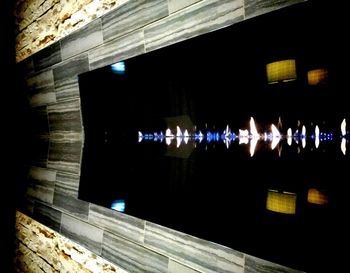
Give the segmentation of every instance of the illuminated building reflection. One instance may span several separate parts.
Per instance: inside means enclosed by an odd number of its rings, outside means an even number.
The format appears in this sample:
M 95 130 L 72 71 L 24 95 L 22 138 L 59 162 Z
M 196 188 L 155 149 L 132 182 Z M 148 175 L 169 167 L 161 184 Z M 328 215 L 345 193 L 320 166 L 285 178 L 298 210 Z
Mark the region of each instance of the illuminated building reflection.
M 279 213 L 288 214 L 295 214 L 296 212 L 296 202 L 297 196 L 295 193 L 287 192 L 279 192 L 275 190 L 269 189 L 267 195 L 266 208 L 267 210 Z

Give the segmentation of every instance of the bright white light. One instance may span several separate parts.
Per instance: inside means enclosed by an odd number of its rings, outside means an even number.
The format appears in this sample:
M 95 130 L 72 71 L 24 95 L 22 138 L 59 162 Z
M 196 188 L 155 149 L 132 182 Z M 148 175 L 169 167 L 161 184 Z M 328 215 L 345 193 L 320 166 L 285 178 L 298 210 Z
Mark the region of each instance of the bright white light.
M 292 144 L 292 130 L 290 127 L 287 131 L 287 143 L 290 147 Z
M 343 120 L 341 124 L 341 130 L 342 136 L 345 136 L 346 134 L 346 119 L 343 119 Z
M 249 137 L 249 132 L 246 128 L 245 130 L 239 129 L 239 144 L 248 144 L 249 142 L 248 135 Z
M 125 72 L 125 65 L 124 61 L 122 61 L 111 65 L 111 68 L 114 73 L 119 74 L 124 74 Z
M 181 144 L 182 140 L 182 137 L 176 137 L 176 147 L 179 148 Z
M 169 128 L 167 130 L 166 128 L 165 136 L 168 137 L 173 137 L 174 136 Z
M 184 133 L 184 137 L 189 137 L 190 136 L 187 129 L 186 129 Z
M 306 144 L 306 138 L 302 138 L 301 142 L 302 140 L 302 148 L 305 148 Z
M 274 124 L 271 125 L 272 136 L 271 149 L 273 150 L 278 144 L 280 140 L 281 136 L 280 132 L 278 130 Z
M 182 134 L 181 130 L 179 126 L 177 126 L 176 129 L 176 135 L 177 137 L 181 137 L 182 135 Z
M 341 151 L 342 151 L 345 156 L 346 154 L 346 139 L 344 138 L 342 138 L 341 143 Z
M 257 130 L 253 117 L 251 117 L 250 122 L 250 132 L 252 136 L 252 137 L 257 138 L 260 136 Z
M 166 137 L 165 140 L 166 145 L 168 145 L 169 146 L 174 138 L 175 137 Z
M 123 200 L 116 200 L 112 202 L 111 209 L 121 212 L 124 212 L 125 210 L 125 201 Z
M 252 157 L 254 154 L 258 140 L 259 139 L 255 137 L 251 139 L 250 144 L 250 156 Z
M 306 136 L 306 128 L 304 124 L 302 127 L 302 137 L 305 138 Z
M 229 126 L 230 125 L 227 125 L 225 130 L 224 133 L 225 137 L 228 138 L 231 132 Z
M 315 130 L 315 147 L 318 148 L 320 143 L 319 134 L 320 136 L 320 131 L 318 125 L 316 125 Z
M 138 142 L 141 142 L 143 138 L 143 134 L 139 131 L 138 132 Z

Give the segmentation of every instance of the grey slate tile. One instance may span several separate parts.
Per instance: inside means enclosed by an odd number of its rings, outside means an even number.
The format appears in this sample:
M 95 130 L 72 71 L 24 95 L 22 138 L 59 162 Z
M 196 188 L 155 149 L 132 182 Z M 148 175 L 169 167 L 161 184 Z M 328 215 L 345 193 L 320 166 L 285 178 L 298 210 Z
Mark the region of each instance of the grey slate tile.
M 56 96 L 55 92 L 54 85 L 53 73 L 51 69 L 42 71 L 29 76 L 26 80 L 27 87 L 29 92 L 28 91 L 29 104 L 32 106 L 37 106 L 51 103 L 56 102 Z
M 113 10 L 102 17 L 103 38 L 105 42 L 124 35 L 132 30 L 133 31 L 155 21 L 156 21 L 168 15 L 168 9 L 167 0 L 132 0 L 125 3 L 125 4 L 114 10 Z
M 51 141 L 49 148 L 49 156 L 47 165 L 49 168 L 69 173 L 78 174 L 80 173 L 80 167 L 82 148 L 82 142 L 55 142 Z
M 81 53 L 99 45 L 103 43 L 102 26 L 101 20 L 102 19 L 98 18 L 85 26 L 63 38 L 60 40 L 61 46 L 62 59 L 64 60 Z
M 101 254 L 101 248 L 103 235 L 103 231 L 100 229 L 87 223 L 75 218 L 63 213 L 61 223 L 61 234 L 73 240 L 86 247 L 90 250 L 99 255 Z
M 264 260 L 248 255 L 245 255 L 245 268 L 244 273 L 303 273 L 300 271 L 294 270 L 290 268 L 283 266 Z
M 55 190 L 53 201 L 53 205 L 58 208 L 63 210 L 70 214 L 80 218 L 81 219 L 87 220 L 88 218 L 89 207 L 89 203 L 85 201 L 77 199 L 77 198 L 60 192 Z
M 66 195 L 77 198 L 78 196 L 79 185 L 80 181 L 80 177 L 77 175 L 69 174 L 67 173 L 57 172 L 56 176 L 55 191 L 56 193 L 60 193 Z
M 61 43 L 57 42 L 53 44 L 49 46 L 48 46 L 37 53 L 33 55 L 33 60 L 35 71 L 38 71 L 51 66 L 61 61 L 61 49 L 60 44 Z
M 259 15 L 267 13 L 275 10 L 295 4 L 307 1 L 308 0 L 244 0 L 245 4 L 245 18 L 250 18 Z
M 33 214 L 33 218 L 41 223 L 54 230 L 59 232 L 60 228 L 61 221 L 61 217 L 62 213 L 59 211 L 53 208 L 38 202 L 35 202 L 35 204 Z
M 168 268 L 168 273 L 197 273 L 200 271 L 197 271 L 184 265 L 170 259 L 169 261 Z
M 168 266 L 168 258 L 164 256 L 129 241 L 121 238 L 115 235 L 105 231 L 103 238 L 102 253 L 102 257 L 103 257 L 112 262 L 119 265 L 125 269 L 129 272 L 138 273 L 166 273 Z
M 146 222 L 144 245 L 147 247 L 189 266 L 199 271 L 208 273 L 221 272 L 242 273 L 244 265 L 244 254 L 223 246 L 219 245 L 209 241 L 204 240 L 164 227 L 148 222 Z
M 51 170 L 37 167 L 33 167 L 29 170 L 28 179 L 29 183 L 27 189 L 27 195 L 37 200 L 48 203 L 48 204 L 52 204 L 53 200 L 54 186 L 56 178 L 56 171 Z
M 89 56 L 90 70 L 91 70 L 112 64 L 118 61 L 133 57 L 134 56 L 139 55 L 145 52 L 144 47 L 144 35 L 142 30 L 139 30 L 116 39 L 109 42 L 103 44 L 103 45 L 89 51 Z
M 243 20 L 243 15 L 244 11 L 243 4 L 243 0 L 224 0 L 220 1 L 214 0 L 205 0 L 186 9 L 173 14 L 168 17 L 145 28 L 145 44 L 147 52 L 159 48 L 193 37 L 224 27 Z
M 89 218 L 89 222 L 93 224 L 103 228 L 108 231 L 135 242 L 142 244 L 144 239 L 144 229 L 145 221 L 122 213 L 96 205 L 90 204 Z
M 75 132 L 82 133 L 82 125 L 80 109 L 80 101 L 81 100 L 77 99 L 61 102 L 48 106 L 49 125 L 51 134 L 54 132 Z
M 170 14 L 178 11 L 202 0 L 168 0 L 169 14 L 170 12 Z
M 54 67 L 53 71 L 55 88 L 57 101 L 60 101 L 72 98 L 79 98 L 79 88 L 78 79 L 77 75 L 81 73 L 85 72 L 89 70 L 89 65 L 88 58 L 87 54 L 81 54 L 59 64 Z

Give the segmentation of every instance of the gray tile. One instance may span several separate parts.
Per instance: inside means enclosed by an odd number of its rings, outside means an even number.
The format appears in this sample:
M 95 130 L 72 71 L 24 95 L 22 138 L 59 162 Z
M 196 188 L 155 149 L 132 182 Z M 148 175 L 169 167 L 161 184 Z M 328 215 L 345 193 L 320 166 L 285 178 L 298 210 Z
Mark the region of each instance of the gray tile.
M 24 76 L 29 75 L 33 73 L 34 73 L 34 65 L 32 56 L 29 57 L 16 64 L 16 70 L 19 75 Z
M 98 18 L 85 26 L 76 31 L 61 39 L 61 49 L 62 59 L 64 60 L 97 46 L 103 43 L 102 26 L 101 20 L 102 19 Z
M 112 64 L 118 61 L 126 59 L 134 56 L 139 55 L 145 52 L 144 47 L 144 38 L 143 31 L 139 30 L 117 39 L 111 41 L 104 44 L 103 45 L 89 51 L 89 56 L 90 68 L 91 70 Z
M 168 273 L 197 273 L 200 271 L 197 271 L 184 265 L 170 259 L 169 261 L 168 268 Z
M 116 9 L 108 13 L 102 17 L 102 25 L 103 35 L 104 41 L 108 41 L 113 39 L 124 35 L 132 30 L 133 31 L 155 21 L 156 21 L 168 15 L 168 9 L 167 0 L 135 0 L 133 1 L 129 1 L 123 5 Z
M 244 273 L 301 273 L 301 271 L 294 270 L 271 262 L 254 257 L 253 256 L 245 255 L 245 268 Z
M 162 47 L 208 32 L 224 27 L 243 20 L 243 14 L 244 10 L 243 5 L 243 0 L 224 0 L 220 1 L 214 0 L 205 0 L 186 9 L 173 14 L 168 17 L 145 28 L 145 41 L 146 51 L 150 51 Z
M 69 174 L 60 172 L 57 172 L 56 179 L 55 187 L 55 191 L 56 193 L 60 193 L 66 195 L 77 198 L 78 196 L 79 185 L 80 181 L 80 177 L 76 175 Z
M 49 151 L 49 156 L 47 165 L 49 168 L 69 173 L 78 174 L 80 173 L 80 167 L 82 148 L 82 142 L 50 142 Z
M 91 251 L 97 254 L 101 254 L 102 241 L 103 235 L 103 231 L 100 229 L 80 220 L 70 216 L 63 213 L 61 223 L 61 234 L 73 240 L 86 247 Z
M 244 257 L 242 253 L 214 243 L 204 240 L 164 227 L 152 223 L 146 222 L 144 246 L 153 249 L 158 252 L 165 255 L 193 268 L 202 272 L 214 273 L 215 272 L 226 272 L 243 273 Z
M 245 18 L 249 18 L 266 13 L 282 8 L 288 6 L 298 3 L 305 2 L 308 0 L 244 0 L 245 4 Z
M 26 82 L 29 94 L 28 94 L 30 106 L 37 106 L 46 104 L 56 102 L 56 96 L 54 86 L 54 82 L 53 73 L 51 69 L 50 70 L 42 71 L 34 74 L 27 78 Z
M 168 0 L 169 14 L 170 12 L 170 14 L 178 11 L 202 0 Z
M 37 53 L 33 55 L 33 59 L 35 71 L 38 71 L 51 66 L 61 61 L 61 49 L 60 44 L 61 43 L 57 42 L 43 49 Z
M 79 98 L 74 100 L 66 101 L 57 103 L 53 105 L 48 106 L 48 111 L 49 123 L 50 133 L 57 132 L 78 132 L 78 133 L 82 132 L 82 125 L 80 109 L 80 102 Z
M 32 167 L 29 171 L 28 178 L 28 185 L 26 194 L 30 197 L 49 204 L 52 204 L 53 200 L 54 188 L 56 177 L 56 171 L 36 167 Z
M 79 97 L 78 74 L 85 72 L 89 70 L 89 65 L 88 58 L 87 54 L 82 54 L 66 61 L 61 63 L 54 67 L 53 71 L 55 88 L 57 101 L 60 101 L 75 97 L 75 98 Z
M 128 272 L 139 273 L 163 273 L 167 272 L 168 262 L 168 258 L 159 254 L 149 250 L 143 247 L 112 234 L 105 231 L 103 238 L 102 253 L 102 257 L 103 257 L 120 266 L 127 270 Z
M 55 191 L 53 201 L 53 205 L 58 208 L 65 211 L 70 214 L 78 217 L 81 219 L 87 220 L 88 218 L 89 207 L 89 203 L 85 201 L 77 199 L 78 198 L 68 195 L 66 195 L 57 191 Z
M 62 213 L 59 211 L 53 208 L 38 202 L 35 202 L 35 204 L 33 214 L 33 218 L 43 224 L 52 229 L 56 231 L 60 231 L 61 217 Z
M 144 229 L 145 221 L 119 212 L 92 204 L 90 204 L 89 218 L 89 222 L 105 229 L 106 230 L 135 242 L 142 244 L 144 239 Z

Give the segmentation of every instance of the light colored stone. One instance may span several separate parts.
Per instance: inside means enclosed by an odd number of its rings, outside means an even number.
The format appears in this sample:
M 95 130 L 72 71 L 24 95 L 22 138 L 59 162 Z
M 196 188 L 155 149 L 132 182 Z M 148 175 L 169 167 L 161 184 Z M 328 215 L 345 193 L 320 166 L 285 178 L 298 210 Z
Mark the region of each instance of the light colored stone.
M 68 272 L 96 273 L 100 272 L 107 273 L 127 273 L 126 271 L 98 256 L 81 246 L 73 242 L 22 213 L 17 212 L 16 217 L 16 235 L 17 241 L 15 261 L 17 272 L 35 273 Z
M 16 4 L 15 16 L 16 18 L 16 58 L 17 62 L 22 60 L 49 45 L 59 40 L 74 31 L 80 28 L 111 10 L 116 8 L 130 0 L 26 0 L 19 0 Z

